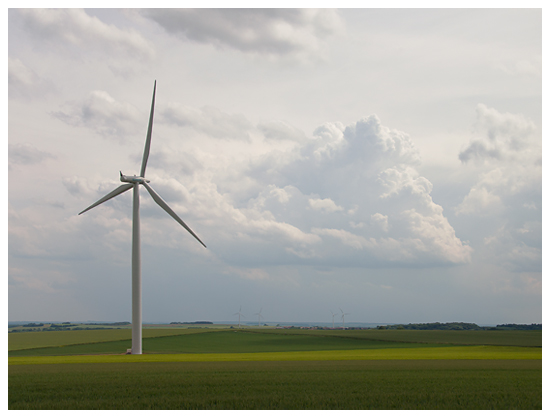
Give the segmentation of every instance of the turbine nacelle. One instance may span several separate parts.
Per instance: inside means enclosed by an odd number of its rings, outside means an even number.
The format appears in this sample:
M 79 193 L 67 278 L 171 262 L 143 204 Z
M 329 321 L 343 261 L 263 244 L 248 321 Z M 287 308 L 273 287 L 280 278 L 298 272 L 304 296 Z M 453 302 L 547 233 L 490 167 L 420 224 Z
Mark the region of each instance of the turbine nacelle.
M 141 176 L 134 175 L 132 176 L 124 175 L 120 170 L 120 180 L 121 182 L 132 183 L 139 183 L 143 184 L 144 183 L 150 183 L 150 181 Z

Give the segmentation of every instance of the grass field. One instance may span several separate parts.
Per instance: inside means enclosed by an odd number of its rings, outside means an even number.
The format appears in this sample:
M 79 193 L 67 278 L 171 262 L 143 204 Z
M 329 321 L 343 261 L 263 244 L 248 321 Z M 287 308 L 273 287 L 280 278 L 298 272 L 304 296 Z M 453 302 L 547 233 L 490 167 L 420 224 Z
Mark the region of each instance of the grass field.
M 536 347 L 542 347 L 542 332 L 536 331 L 452 331 L 368 330 L 302 330 L 298 329 L 278 330 L 256 330 L 190 329 L 175 328 L 171 329 L 143 329 L 143 342 L 144 352 L 167 352 L 170 348 L 174 352 L 237 352 L 247 348 L 262 351 L 308 350 L 304 345 L 314 345 L 316 349 L 329 349 L 338 348 L 343 345 L 348 348 L 360 348 L 366 344 L 389 344 L 398 343 L 496 345 Z M 69 354 L 104 353 L 124 353 L 131 345 L 131 329 L 114 330 L 36 332 L 8 334 L 8 345 L 9 355 L 42 355 Z M 24 350 L 44 349 L 51 348 L 39 354 Z M 115 343 L 93 348 L 92 344 Z M 283 345 L 289 346 L 283 350 L 273 349 Z M 173 337 L 161 341 L 160 337 Z
M 542 409 L 542 338 L 540 332 L 526 335 L 519 331 L 493 336 L 502 332 L 442 331 L 439 335 L 429 331 L 377 330 L 356 331 L 306 330 L 276 330 L 238 331 L 195 329 L 144 329 L 143 356 L 119 355 L 132 345 L 125 330 L 69 331 L 9 335 L 8 409 Z
M 529 361 L 459 360 L 402 361 L 239 362 L 90 364 L 75 364 L 16 366 L 9 369 L 8 409 L 347 409 L 542 409 L 542 366 L 540 360 Z
M 282 333 L 290 335 L 306 332 L 310 335 L 316 335 L 337 336 L 349 338 L 356 338 L 400 342 L 432 343 L 441 344 L 457 344 L 462 345 L 466 344 L 479 345 L 499 345 L 522 346 L 535 346 L 542 347 L 542 331 L 488 331 L 482 330 L 478 331 L 432 330 L 380 330 L 376 329 L 360 330 L 308 330 L 292 329 L 284 330 L 277 329 L 261 331 L 268 333 Z
M 80 344 L 114 341 L 131 341 L 131 329 L 111 329 L 109 330 L 87 330 L 65 331 L 34 332 L 20 333 L 8 333 L 8 351 L 26 349 L 52 347 L 57 347 Z M 205 329 L 182 329 L 174 328 L 172 329 L 143 329 L 142 336 L 144 339 L 164 336 L 177 335 L 216 331 Z
M 305 333 L 288 335 L 263 332 L 224 331 L 216 332 L 188 332 L 175 335 L 151 335 L 143 340 L 143 352 L 148 354 L 157 353 L 246 353 L 284 351 L 348 350 L 357 349 L 412 347 L 417 347 L 418 343 L 390 342 L 361 338 L 347 338 L 329 335 L 309 335 Z M 61 346 L 50 346 L 13 350 L 9 350 L 9 356 L 37 356 L 60 355 L 93 354 L 116 354 L 125 353 L 127 348 L 131 347 L 131 339 L 120 340 L 102 341 L 74 344 L 65 344 Z M 98 333 L 97 339 L 106 338 Z M 441 346 L 436 344 L 430 346 Z

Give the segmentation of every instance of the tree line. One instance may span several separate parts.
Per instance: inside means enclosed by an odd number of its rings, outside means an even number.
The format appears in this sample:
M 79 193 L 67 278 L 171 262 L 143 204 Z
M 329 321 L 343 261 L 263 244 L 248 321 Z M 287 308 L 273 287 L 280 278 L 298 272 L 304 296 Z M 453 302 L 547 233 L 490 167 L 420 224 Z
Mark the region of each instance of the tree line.
M 494 326 L 480 326 L 474 323 L 456 322 L 451 322 L 445 323 L 435 322 L 433 323 L 419 323 L 399 324 L 395 324 L 382 326 L 378 326 L 377 329 L 397 329 L 420 330 L 538 330 L 542 331 L 542 324 L 503 324 Z

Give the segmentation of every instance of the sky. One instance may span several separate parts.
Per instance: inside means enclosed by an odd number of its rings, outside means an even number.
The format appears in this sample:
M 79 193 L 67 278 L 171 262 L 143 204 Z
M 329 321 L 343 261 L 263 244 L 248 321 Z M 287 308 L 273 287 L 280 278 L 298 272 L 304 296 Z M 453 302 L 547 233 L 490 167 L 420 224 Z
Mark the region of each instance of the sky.
M 155 79 L 157 84 L 151 151 L 146 174 L 152 187 L 207 245 L 206 250 L 141 189 L 143 322 L 237 321 L 240 308 L 245 321 L 257 322 L 260 308 L 263 322 L 332 322 L 332 313 L 346 312 L 345 323 L 473 322 L 479 324 L 542 323 L 542 9 L 157 9 L 8 9 L 8 277 L 9 321 L 131 321 L 132 192 L 125 193 L 79 216 L 79 212 L 121 184 L 118 173 L 139 174 Z

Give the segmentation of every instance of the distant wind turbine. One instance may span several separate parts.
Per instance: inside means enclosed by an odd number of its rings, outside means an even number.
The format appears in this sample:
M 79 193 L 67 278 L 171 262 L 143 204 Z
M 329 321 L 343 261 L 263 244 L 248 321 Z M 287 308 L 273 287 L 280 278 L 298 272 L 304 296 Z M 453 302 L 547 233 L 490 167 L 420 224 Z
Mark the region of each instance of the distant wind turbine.
M 241 316 L 244 317 L 245 317 L 244 314 L 241 313 L 241 306 L 239 310 L 239 311 L 233 315 L 238 315 L 239 317 L 239 321 L 238 326 L 240 330 L 240 324 Z
M 254 315 L 258 315 L 258 325 L 260 328 L 260 320 L 264 317 L 261 314 L 263 308 L 261 308 L 259 312 Z
M 124 175 L 120 171 L 120 182 L 127 183 L 120 186 L 78 214 L 79 215 L 107 201 L 112 198 L 133 188 L 133 212 L 132 235 L 132 345 L 131 354 L 142 354 L 142 330 L 141 263 L 140 236 L 139 199 L 139 186 L 143 185 L 156 203 L 172 217 L 206 248 L 206 246 L 198 237 L 178 216 L 148 184 L 150 181 L 144 178 L 150 149 L 152 132 L 156 87 L 156 81 L 155 81 L 148 127 L 140 174 L 131 176 Z
M 349 315 L 349 313 L 344 313 L 340 307 L 340 309 L 342 314 L 341 316 L 343 323 L 343 328 L 345 328 L 345 315 Z
M 334 328 L 334 317 L 338 314 L 333 313 L 332 309 L 331 311 L 332 317 L 332 328 Z

